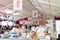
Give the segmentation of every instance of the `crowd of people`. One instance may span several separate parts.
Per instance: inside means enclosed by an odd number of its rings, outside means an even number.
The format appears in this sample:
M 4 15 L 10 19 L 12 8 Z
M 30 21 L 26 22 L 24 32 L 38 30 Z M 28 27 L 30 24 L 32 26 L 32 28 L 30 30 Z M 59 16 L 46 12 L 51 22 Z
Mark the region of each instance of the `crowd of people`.
M 45 24 L 35 25 L 22 25 L 22 26 L 17 24 L 14 28 L 13 26 L 12 28 L 8 30 L 8 38 L 20 37 L 29 38 L 32 40 L 39 40 L 37 39 L 41 40 L 41 39 L 45 40 L 45 37 L 48 32 L 49 27 Z

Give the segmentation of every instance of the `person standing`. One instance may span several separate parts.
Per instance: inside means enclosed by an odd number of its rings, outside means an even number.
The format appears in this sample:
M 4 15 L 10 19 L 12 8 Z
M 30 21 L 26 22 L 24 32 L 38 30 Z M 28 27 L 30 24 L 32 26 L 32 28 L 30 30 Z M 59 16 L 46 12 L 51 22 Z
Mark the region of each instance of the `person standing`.
M 46 25 L 41 25 L 37 27 L 36 26 L 36 31 L 38 35 L 38 38 L 41 40 L 45 40 L 46 33 L 47 29 Z
M 30 39 L 33 40 L 38 40 L 38 37 L 36 31 L 32 31 L 30 34 Z

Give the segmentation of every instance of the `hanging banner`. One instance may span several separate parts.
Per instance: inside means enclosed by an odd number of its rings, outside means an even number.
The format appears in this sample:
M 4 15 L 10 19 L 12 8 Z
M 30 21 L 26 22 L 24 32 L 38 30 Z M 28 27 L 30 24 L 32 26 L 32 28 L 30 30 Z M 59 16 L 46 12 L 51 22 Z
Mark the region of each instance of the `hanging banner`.
M 13 10 L 22 10 L 22 0 L 13 0 Z
M 34 18 L 38 18 L 38 11 L 37 10 L 33 10 L 32 17 Z

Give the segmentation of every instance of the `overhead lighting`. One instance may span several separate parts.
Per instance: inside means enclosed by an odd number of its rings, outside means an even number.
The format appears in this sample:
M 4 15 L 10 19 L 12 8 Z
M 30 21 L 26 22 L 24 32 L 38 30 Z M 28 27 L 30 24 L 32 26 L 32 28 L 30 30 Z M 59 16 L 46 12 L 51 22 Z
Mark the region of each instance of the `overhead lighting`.
M 5 13 L 10 14 L 14 11 L 12 10 L 7 9 L 6 8 Z
M 21 13 L 13 13 L 13 15 L 19 15 Z

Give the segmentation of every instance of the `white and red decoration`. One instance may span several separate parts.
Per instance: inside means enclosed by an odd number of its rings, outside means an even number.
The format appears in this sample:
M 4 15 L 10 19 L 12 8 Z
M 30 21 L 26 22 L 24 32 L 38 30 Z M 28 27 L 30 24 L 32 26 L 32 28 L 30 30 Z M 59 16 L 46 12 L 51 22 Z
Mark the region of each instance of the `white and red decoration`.
M 24 0 L 13 0 L 13 10 L 22 10 L 22 1 Z
M 38 18 L 42 19 L 44 15 L 42 14 L 44 13 L 40 13 L 38 16 Z
M 29 20 L 28 21 L 28 17 L 25 17 L 25 18 L 17 20 L 16 23 L 17 24 L 21 25 L 26 24 L 28 24 Z
M 59 34 L 60 34 L 60 17 L 55 17 L 55 20 L 56 24 L 55 22 L 56 27 L 53 27 L 56 29 L 57 35 L 56 33 L 57 37 L 56 35 L 57 39 Z

